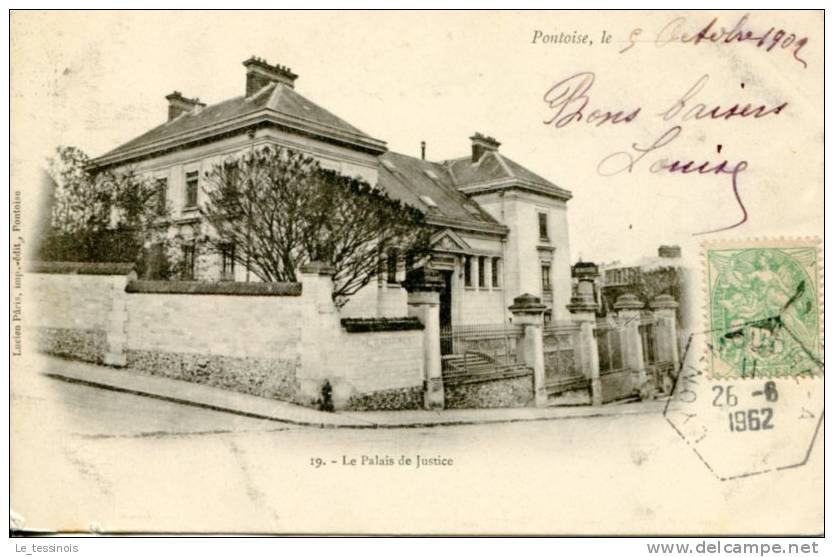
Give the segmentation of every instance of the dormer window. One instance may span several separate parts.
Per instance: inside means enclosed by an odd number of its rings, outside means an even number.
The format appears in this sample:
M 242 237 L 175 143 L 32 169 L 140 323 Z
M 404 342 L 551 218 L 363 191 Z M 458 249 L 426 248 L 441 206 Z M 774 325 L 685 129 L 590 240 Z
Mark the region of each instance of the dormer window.
M 430 196 L 426 195 L 421 195 L 419 196 L 422 202 L 430 208 L 435 209 L 438 207 L 437 204 Z

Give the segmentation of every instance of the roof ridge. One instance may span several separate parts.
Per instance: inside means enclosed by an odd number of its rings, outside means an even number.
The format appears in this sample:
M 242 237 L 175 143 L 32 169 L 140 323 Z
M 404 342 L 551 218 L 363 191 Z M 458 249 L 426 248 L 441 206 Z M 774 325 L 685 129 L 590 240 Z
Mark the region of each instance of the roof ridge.
M 254 102 L 260 98 L 268 90 L 272 88 L 277 89 L 276 82 L 270 82 L 252 95 L 248 97 L 244 97 L 245 102 Z M 270 97 L 270 99 L 267 103 L 271 102 L 272 95 L 274 95 L 274 90 Z
M 501 154 L 496 151 L 490 152 L 496 159 L 511 179 L 512 178 L 517 178 L 517 177 L 510 167 L 506 162 Z
M 445 163 L 449 161 L 444 161 L 440 166 L 448 173 L 451 183 L 454 189 L 457 190 L 458 182 L 456 177 L 450 164 Z
M 286 84 L 275 82 L 273 81 L 274 89 L 265 105 L 267 108 L 278 111 L 276 107 L 285 90 L 289 88 Z

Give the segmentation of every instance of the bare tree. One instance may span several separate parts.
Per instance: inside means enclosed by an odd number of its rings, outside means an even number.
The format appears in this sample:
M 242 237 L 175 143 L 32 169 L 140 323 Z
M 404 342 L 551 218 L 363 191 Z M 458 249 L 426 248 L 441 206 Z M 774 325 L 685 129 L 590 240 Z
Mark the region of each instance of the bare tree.
M 299 268 L 310 261 L 323 261 L 334 268 L 334 299 L 340 304 L 372 280 L 378 273 L 382 259 L 392 250 L 418 261 L 428 254 L 430 230 L 421 211 L 392 198 L 385 192 L 360 179 L 345 176 L 322 168 L 314 158 L 286 148 L 265 146 L 220 163 L 207 173 L 206 202 L 200 211 L 217 232 L 207 241 L 216 251 L 233 243 L 235 260 L 247 266 L 262 280 L 270 282 L 296 281 Z

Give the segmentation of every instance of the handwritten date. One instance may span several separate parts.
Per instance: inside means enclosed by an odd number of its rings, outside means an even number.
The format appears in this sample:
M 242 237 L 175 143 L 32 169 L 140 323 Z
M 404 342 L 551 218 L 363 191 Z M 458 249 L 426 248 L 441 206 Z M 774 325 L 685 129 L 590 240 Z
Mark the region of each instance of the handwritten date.
M 787 50 L 791 52 L 794 59 L 807 69 L 808 63 L 800 54 L 809 41 L 808 36 L 800 37 L 795 33 L 785 29 L 770 26 L 767 31 L 753 30 L 749 22 L 750 14 L 745 14 L 730 27 L 719 26 L 717 16 L 701 27 L 690 27 L 685 17 L 677 17 L 668 22 L 656 35 L 654 39 L 649 41 L 654 43 L 656 47 L 662 47 L 674 43 L 697 45 L 702 44 L 734 44 L 743 43 L 750 44 L 769 53 L 777 47 L 781 50 Z M 641 38 L 644 29 L 638 27 L 632 30 L 629 36 L 629 44 L 620 51 L 620 55 L 630 50 L 639 42 L 643 42 Z

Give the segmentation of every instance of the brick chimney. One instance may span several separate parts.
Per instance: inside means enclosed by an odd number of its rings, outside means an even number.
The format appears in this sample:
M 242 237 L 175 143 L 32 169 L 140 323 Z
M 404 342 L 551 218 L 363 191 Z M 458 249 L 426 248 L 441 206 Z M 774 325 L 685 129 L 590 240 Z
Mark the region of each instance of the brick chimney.
M 682 254 L 680 246 L 676 245 L 661 245 L 658 249 L 658 256 L 662 258 L 680 258 Z
M 179 91 L 175 91 L 165 97 L 168 101 L 168 121 L 170 121 L 182 114 L 188 112 L 192 112 L 196 109 L 201 108 L 206 106 L 206 104 L 199 101 L 199 98 L 185 98 Z
M 247 68 L 246 77 L 246 97 L 250 97 L 265 86 L 273 82 L 282 83 L 294 89 L 294 82 L 298 76 L 287 67 L 279 65 L 270 65 L 266 60 L 253 56 L 242 63 Z
M 489 136 L 485 136 L 478 132 L 476 132 L 470 139 L 472 143 L 472 162 L 474 163 L 478 162 L 485 153 L 491 151 L 498 151 L 498 149 L 501 144 L 494 138 Z

